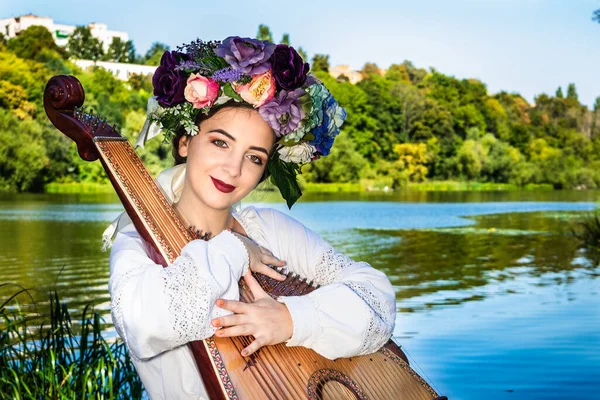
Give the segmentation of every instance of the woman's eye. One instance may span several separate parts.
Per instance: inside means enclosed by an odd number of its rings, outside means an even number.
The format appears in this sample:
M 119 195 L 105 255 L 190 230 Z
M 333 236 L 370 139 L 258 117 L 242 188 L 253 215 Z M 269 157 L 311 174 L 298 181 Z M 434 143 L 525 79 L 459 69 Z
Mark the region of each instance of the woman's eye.
M 227 146 L 226 142 L 223 141 L 223 140 L 215 139 L 217 140 L 213 140 L 212 143 L 219 147 L 223 147 L 223 148 Z
M 251 155 L 250 158 L 252 161 L 254 163 L 258 165 L 262 165 L 263 163 L 261 158 L 257 156 L 253 155 Z

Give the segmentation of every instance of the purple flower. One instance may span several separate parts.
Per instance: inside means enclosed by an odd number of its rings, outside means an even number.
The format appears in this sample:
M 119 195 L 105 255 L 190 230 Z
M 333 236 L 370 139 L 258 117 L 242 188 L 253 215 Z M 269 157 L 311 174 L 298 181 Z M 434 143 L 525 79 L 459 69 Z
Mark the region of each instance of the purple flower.
M 251 75 L 262 74 L 271 68 L 269 60 L 275 49 L 275 45 L 267 41 L 261 41 L 249 38 L 241 38 L 237 37 L 229 37 L 223 41 L 221 45 L 214 51 L 217 56 L 224 58 L 227 63 L 235 70 L 239 70 L 242 74 Z
M 289 134 L 297 129 L 305 115 L 299 99 L 306 93 L 301 89 L 297 89 L 292 91 L 288 91 L 282 90 L 272 99 L 258 109 L 260 115 L 271 127 L 275 131 L 277 138 Z
M 306 81 L 307 74 L 309 69 L 309 64 L 304 62 L 304 61 L 294 48 L 284 44 L 276 45 L 276 48 L 270 60 L 272 67 L 274 77 L 279 87 L 286 90 L 293 90 L 302 86 Z
M 213 80 L 221 82 L 235 82 L 241 79 L 243 75 L 240 71 L 232 69 L 231 67 L 228 67 L 215 71 L 212 77 Z
M 154 89 L 154 94 L 161 105 L 167 107 L 183 103 L 185 100 L 184 94 L 187 78 L 184 72 L 176 70 L 181 61 L 188 61 L 187 55 L 175 51 L 171 52 L 166 51 L 162 56 L 160 65 L 154 73 L 152 81 Z

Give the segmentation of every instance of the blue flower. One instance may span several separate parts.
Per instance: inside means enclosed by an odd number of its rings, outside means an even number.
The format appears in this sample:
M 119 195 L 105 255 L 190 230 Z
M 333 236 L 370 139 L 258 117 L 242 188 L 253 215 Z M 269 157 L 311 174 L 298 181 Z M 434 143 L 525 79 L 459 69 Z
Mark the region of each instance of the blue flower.
M 335 138 L 340 133 L 340 128 L 344 121 L 347 115 L 345 109 L 338 104 L 324 85 L 320 83 L 315 83 L 307 89 L 312 101 L 312 106 L 308 117 L 304 127 L 309 129 L 314 138 L 309 141 L 310 144 L 315 146 L 318 153 L 324 156 L 329 155 L 332 146 Z

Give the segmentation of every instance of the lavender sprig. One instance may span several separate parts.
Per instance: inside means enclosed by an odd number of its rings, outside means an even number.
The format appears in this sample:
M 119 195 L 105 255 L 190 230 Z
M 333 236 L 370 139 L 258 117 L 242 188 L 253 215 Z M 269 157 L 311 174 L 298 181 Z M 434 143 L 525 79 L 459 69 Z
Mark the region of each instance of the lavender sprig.
M 218 47 L 221 42 L 219 41 L 211 41 L 205 42 L 200 39 L 196 39 L 190 43 L 178 47 L 177 50 L 182 52 L 184 51 L 193 59 L 201 59 L 207 57 L 214 56 L 214 49 Z
M 180 65 L 176 66 L 175 69 L 177 71 L 187 71 L 198 72 L 203 75 L 210 75 L 213 71 L 213 69 L 206 65 L 202 62 L 198 62 L 191 60 L 187 61 L 180 62 Z
M 230 67 L 228 67 L 218 70 L 212 75 L 212 79 L 216 81 L 223 82 L 235 82 L 241 79 L 243 75 L 241 71 L 235 70 Z

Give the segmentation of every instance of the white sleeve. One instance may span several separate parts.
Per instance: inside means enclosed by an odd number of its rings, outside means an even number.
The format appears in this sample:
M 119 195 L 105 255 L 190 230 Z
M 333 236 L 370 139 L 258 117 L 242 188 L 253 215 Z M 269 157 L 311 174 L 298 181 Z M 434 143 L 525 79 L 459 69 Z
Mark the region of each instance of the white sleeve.
M 193 240 L 183 248 L 180 256 L 166 268 L 150 259 L 145 250 L 148 245 L 131 226 L 117 234 L 110 256 L 110 272 L 109 289 L 111 296 L 111 314 L 116 330 L 127 345 L 133 357 L 140 360 L 147 359 L 193 340 L 199 340 L 212 336 L 215 330 L 210 324 L 212 318 L 231 313 L 216 306 L 215 302 L 217 298 L 239 299 L 238 281 L 248 267 L 248 253 L 242 242 L 229 231 L 224 231 L 209 241 Z
M 288 306 L 294 325 L 292 338 L 287 342 L 287 346 L 301 346 L 310 348 L 330 359 L 366 354 L 376 351 L 388 341 L 392 334 L 395 322 L 396 310 L 395 293 L 389 280 L 384 273 L 373 268 L 367 262 L 357 262 L 338 252 L 321 237 L 288 215 L 271 209 L 262 209 L 256 214 L 257 222 L 264 227 L 263 237 L 268 248 L 278 257 L 286 261 L 286 268 L 322 286 L 320 288 L 304 296 L 283 296 L 278 299 Z

